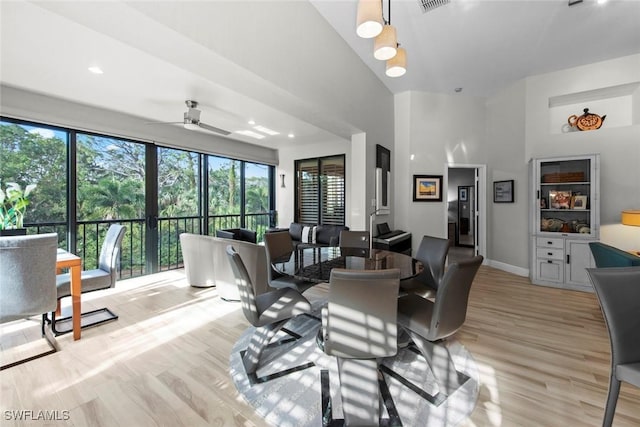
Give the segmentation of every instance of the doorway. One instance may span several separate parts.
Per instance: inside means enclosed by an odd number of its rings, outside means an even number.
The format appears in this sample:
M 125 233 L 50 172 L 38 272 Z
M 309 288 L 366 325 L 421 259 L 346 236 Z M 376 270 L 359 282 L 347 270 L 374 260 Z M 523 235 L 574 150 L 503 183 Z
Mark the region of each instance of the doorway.
M 479 165 L 448 164 L 447 169 L 447 235 L 450 241 L 449 262 L 471 257 L 478 254 L 485 255 L 486 249 L 485 235 L 486 223 L 485 217 L 486 201 L 482 194 L 486 194 L 486 165 Z

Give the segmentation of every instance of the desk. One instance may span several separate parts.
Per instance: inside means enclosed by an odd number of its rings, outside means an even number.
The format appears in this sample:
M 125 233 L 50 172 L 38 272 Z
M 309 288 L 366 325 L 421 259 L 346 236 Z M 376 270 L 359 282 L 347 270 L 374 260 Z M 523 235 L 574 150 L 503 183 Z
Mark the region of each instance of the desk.
M 378 249 L 373 249 L 369 257 L 369 249 L 328 247 L 321 248 L 307 248 L 295 250 L 287 256 L 273 260 L 272 266 L 278 272 L 301 279 L 320 283 L 329 281 L 331 268 L 343 268 L 357 270 L 379 270 L 395 268 L 400 269 L 400 279 L 406 279 L 412 277 L 422 271 L 422 264 L 410 256 L 401 253 Z
M 82 267 L 81 258 L 71 253 L 59 248 L 57 252 L 56 267 L 58 271 L 63 268 L 68 268 L 70 275 L 70 286 L 72 302 L 73 336 L 75 341 L 81 339 L 81 273 Z

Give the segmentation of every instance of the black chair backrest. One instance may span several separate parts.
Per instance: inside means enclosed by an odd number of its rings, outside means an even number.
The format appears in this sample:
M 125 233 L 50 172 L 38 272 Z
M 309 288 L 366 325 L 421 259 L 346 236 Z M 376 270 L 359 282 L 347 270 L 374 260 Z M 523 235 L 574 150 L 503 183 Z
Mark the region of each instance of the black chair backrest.
M 612 353 L 612 366 L 625 363 L 640 362 L 640 267 L 620 267 L 618 268 L 606 268 L 586 269 L 595 289 L 604 317 L 610 337 Z
M 254 287 L 248 272 L 240 256 L 230 244 L 226 249 L 226 250 L 232 270 L 236 279 L 242 307 L 244 315 L 251 324 L 255 326 L 258 324 L 259 318 L 259 313 L 257 308 Z
M 416 254 L 415 258 L 423 264 L 424 268 L 422 272 L 417 276 L 418 280 L 432 286 L 437 289 L 444 275 L 445 263 L 449 248 L 449 240 L 425 235 L 422 239 Z
M 436 294 L 429 332 L 430 336 L 425 338 L 431 341 L 434 341 L 448 337 L 458 331 L 465 321 L 471 285 L 478 270 L 483 261 L 483 257 L 479 254 L 478 256 L 450 264 L 447 269 Z
M 49 234 L 27 235 L 0 237 L 0 322 L 9 321 L 49 312 L 55 310 L 57 303 L 56 278 L 56 257 L 58 237 L 54 232 Z
M 352 270 L 335 268 L 331 270 L 329 293 L 327 328 L 324 333 L 330 337 L 325 344 L 325 352 L 336 357 L 363 359 L 393 356 L 397 351 L 397 306 L 396 302 L 398 295 L 400 271 L 396 269 L 378 270 Z
M 359 231 L 341 230 L 339 237 L 339 246 L 342 248 L 355 248 L 368 249 L 370 243 L 369 241 L 370 237 L 368 231 Z
M 117 273 L 119 269 L 121 247 L 123 238 L 126 232 L 126 227 L 118 224 L 112 224 L 107 231 L 101 250 L 99 261 L 99 269 L 109 272 L 111 277 L 110 287 L 114 287 L 117 279 Z

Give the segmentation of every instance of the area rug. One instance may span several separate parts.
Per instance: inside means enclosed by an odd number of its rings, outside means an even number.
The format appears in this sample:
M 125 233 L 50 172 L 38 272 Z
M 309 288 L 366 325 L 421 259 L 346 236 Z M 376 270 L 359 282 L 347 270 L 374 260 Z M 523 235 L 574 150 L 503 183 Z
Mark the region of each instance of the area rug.
M 287 323 L 263 354 L 260 367 L 256 375 L 247 375 L 241 358 L 245 351 L 254 328 L 248 328 L 237 341 L 230 357 L 230 372 L 236 387 L 243 397 L 269 424 L 280 427 L 343 426 L 343 419 L 337 363 L 335 358 L 324 354 L 317 342 L 317 336 L 320 329 L 319 309 L 322 304 L 314 304 L 314 314 L 298 316 Z M 457 425 L 469 416 L 476 404 L 479 388 L 477 367 L 470 353 L 458 342 L 450 339 L 449 348 L 463 384 L 447 397 L 441 393 L 425 360 L 413 344 L 400 349 L 395 357 L 383 359 L 380 367 L 381 413 L 381 425 L 390 426 L 440 427 Z

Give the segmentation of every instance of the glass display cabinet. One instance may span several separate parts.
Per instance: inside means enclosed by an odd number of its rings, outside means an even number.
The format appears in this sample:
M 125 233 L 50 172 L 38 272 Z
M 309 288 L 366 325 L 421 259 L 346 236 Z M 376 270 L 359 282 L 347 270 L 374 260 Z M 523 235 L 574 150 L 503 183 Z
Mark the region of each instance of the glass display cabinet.
M 531 160 L 532 174 L 531 210 L 532 214 L 531 241 L 532 251 L 531 279 L 533 283 L 582 290 L 592 290 L 585 269 L 594 266 L 588 243 L 599 239 L 599 156 L 594 154 L 581 156 L 535 159 Z

